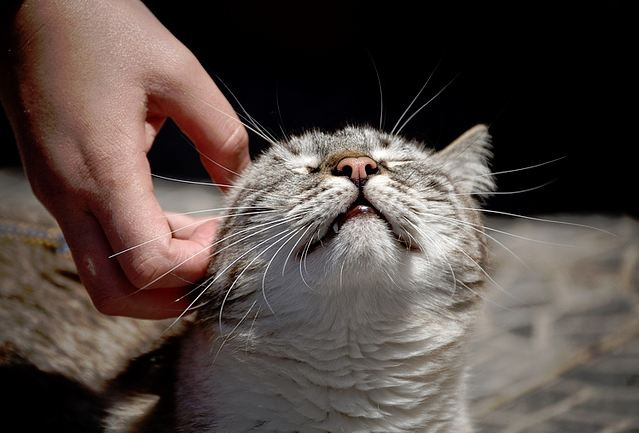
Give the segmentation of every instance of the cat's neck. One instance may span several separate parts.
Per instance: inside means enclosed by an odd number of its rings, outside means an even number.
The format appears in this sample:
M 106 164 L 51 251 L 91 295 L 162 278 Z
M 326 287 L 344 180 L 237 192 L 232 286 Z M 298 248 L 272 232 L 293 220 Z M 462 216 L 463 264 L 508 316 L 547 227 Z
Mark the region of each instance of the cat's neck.
M 463 345 L 469 321 L 462 316 L 448 317 L 426 312 L 421 307 L 413 306 L 414 312 L 394 317 L 369 318 L 339 315 L 319 317 L 319 311 L 312 312 L 305 320 L 298 318 L 299 325 L 270 315 L 254 321 L 249 318 L 236 332 L 236 336 L 225 340 L 217 334 L 217 327 L 197 327 L 185 342 L 180 379 L 180 414 L 189 429 L 220 429 L 226 431 L 343 431 L 464 430 L 466 420 L 461 391 L 464 370 Z M 206 346 L 212 351 L 200 351 Z

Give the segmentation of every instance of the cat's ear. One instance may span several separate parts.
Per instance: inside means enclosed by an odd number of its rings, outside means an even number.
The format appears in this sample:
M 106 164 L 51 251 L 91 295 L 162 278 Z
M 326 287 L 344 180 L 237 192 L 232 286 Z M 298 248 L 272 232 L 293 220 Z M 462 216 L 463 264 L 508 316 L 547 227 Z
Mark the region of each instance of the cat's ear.
M 492 156 L 491 147 L 491 137 L 486 126 L 479 124 L 470 129 L 441 151 L 435 154 L 447 172 L 452 178 L 458 190 L 464 193 L 472 194 L 482 197 L 488 196 L 495 190 L 495 184 L 489 166 L 489 161 Z

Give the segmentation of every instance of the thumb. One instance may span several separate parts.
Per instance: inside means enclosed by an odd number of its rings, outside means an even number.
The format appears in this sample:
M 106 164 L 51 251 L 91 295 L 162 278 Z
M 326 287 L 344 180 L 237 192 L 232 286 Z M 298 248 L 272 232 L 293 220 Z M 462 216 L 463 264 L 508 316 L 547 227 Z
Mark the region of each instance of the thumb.
M 194 56 L 189 52 L 187 61 L 182 63 L 179 71 L 169 78 L 168 86 L 160 94 L 150 95 L 155 99 L 163 115 L 171 117 L 185 134 L 193 141 L 201 157 L 202 163 L 211 177 L 217 182 L 223 184 L 230 184 L 240 172 L 250 164 L 248 148 L 248 134 L 232 107 L 207 73 Z

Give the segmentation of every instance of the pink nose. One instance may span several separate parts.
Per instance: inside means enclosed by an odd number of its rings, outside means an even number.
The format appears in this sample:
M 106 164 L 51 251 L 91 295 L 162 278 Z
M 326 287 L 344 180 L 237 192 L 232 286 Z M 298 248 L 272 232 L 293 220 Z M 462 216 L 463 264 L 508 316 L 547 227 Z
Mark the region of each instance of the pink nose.
M 358 157 L 346 157 L 339 161 L 336 167 L 335 174 L 339 176 L 348 176 L 355 184 L 360 185 L 364 183 L 369 176 L 378 173 L 379 171 L 377 163 L 369 157 L 365 156 Z

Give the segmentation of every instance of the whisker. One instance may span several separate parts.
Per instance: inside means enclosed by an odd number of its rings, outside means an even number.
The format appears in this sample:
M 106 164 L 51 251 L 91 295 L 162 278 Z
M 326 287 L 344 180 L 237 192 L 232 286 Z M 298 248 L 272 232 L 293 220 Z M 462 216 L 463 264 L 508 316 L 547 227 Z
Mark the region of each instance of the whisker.
M 280 106 L 279 97 L 279 88 L 276 83 L 275 95 L 277 112 L 279 121 L 279 126 L 280 130 L 282 133 L 284 138 L 288 141 L 290 140 L 290 139 L 286 132 L 285 132 L 283 124 L 284 124 L 282 117 Z
M 447 260 L 447 264 L 450 270 L 454 285 L 453 290 L 451 296 L 451 298 L 455 296 L 457 288 L 457 279 L 454 272 L 452 265 Z
M 306 229 L 298 239 L 289 252 L 285 260 L 284 264 L 282 268 L 282 276 L 284 276 L 287 263 L 290 258 L 291 254 L 292 254 L 296 247 L 306 234 L 311 228 L 313 223 L 309 223 Z
M 266 141 L 271 144 L 276 144 L 276 142 L 252 126 L 242 121 L 228 113 L 227 113 L 200 97 L 194 94 L 190 95 L 199 100 L 204 104 L 209 107 L 230 119 L 243 125 L 244 127 L 253 132 Z
M 306 268 L 306 257 L 311 244 L 313 239 L 312 235 L 306 244 L 305 249 L 304 249 L 300 258 L 299 268 L 301 280 L 307 288 L 312 289 L 304 277 L 302 269 L 302 263 L 304 268 L 304 269 L 307 273 L 308 272 Z
M 231 237 L 238 235 L 241 231 L 238 231 L 213 243 L 182 261 L 173 267 L 168 271 L 162 274 L 134 292 L 135 294 L 139 291 L 144 290 L 169 274 L 174 271 L 182 265 L 203 252 L 210 249 L 214 246 Z M 257 234 L 268 230 L 276 226 L 280 225 L 298 218 L 302 218 L 302 216 L 294 216 L 283 219 L 276 223 L 272 222 L 265 223 L 271 225 L 256 232 L 252 233 L 247 236 L 235 241 L 211 254 L 210 257 L 212 257 L 240 242 Z M 256 227 L 253 227 L 248 229 L 251 230 Z
M 437 92 L 434 96 L 421 106 L 408 118 L 404 122 L 397 130 L 396 134 L 400 134 L 401 130 L 423 109 L 426 107 L 434 100 L 443 92 L 458 78 L 460 74 L 458 74 L 446 84 L 444 86 L 441 90 Z
M 212 360 L 212 364 L 214 364 L 222 349 L 228 340 L 230 340 L 233 334 L 245 319 L 251 311 L 255 305 L 257 301 L 254 301 L 245 314 L 238 322 L 236 325 L 224 338 Z
M 561 221 L 541 218 L 528 216 L 517 214 L 501 211 L 485 209 L 466 207 L 460 207 L 457 209 L 476 211 L 481 211 L 481 212 L 508 216 L 547 223 L 558 224 L 594 230 L 611 236 L 617 236 L 617 234 L 608 231 L 603 229 L 588 225 L 571 222 Z M 567 246 L 565 245 L 558 244 L 561 246 Z M 513 235 L 511 234 L 505 233 L 508 235 Z
M 464 222 L 468 225 L 488 230 L 492 232 L 498 233 L 523 240 L 541 244 L 546 245 L 558 247 L 564 247 L 571 248 L 576 246 L 569 244 L 558 243 L 542 240 L 535 239 L 527 237 L 517 234 L 497 229 L 484 225 L 479 225 L 468 222 Z M 425 213 L 415 212 L 418 214 L 429 215 L 431 214 Z M 479 211 L 483 211 L 482 209 L 476 209 Z M 433 215 L 439 217 L 444 217 L 437 215 Z M 463 207 L 458 209 L 464 209 Z M 465 209 L 470 209 L 469 207 Z
M 239 177 L 240 174 L 214 160 L 210 157 L 204 153 L 199 150 L 193 143 L 187 135 L 179 128 L 176 129 L 179 133 L 186 141 L 199 155 L 215 165 Z
M 217 274 L 208 278 L 196 288 L 203 287 L 203 288 L 199 293 L 184 310 L 169 326 L 170 329 L 173 326 L 188 312 L 193 309 L 193 307 L 201 297 L 217 280 L 220 277 L 239 260 L 251 251 L 273 238 L 288 230 L 286 230 L 268 238 L 239 256 L 225 268 Z M 214 253 L 214 255 L 219 253 L 222 249 Z M 178 301 L 186 296 L 186 295 L 179 298 Z M 195 289 L 190 291 L 188 295 L 193 292 Z M 263 230 L 267 230 L 273 227 L 269 227 Z
M 303 228 L 303 227 L 294 231 L 290 236 L 276 251 L 271 259 L 266 266 L 262 280 L 262 294 L 266 304 L 270 311 L 275 315 L 275 313 L 267 299 L 266 295 L 265 284 L 266 277 L 269 269 L 271 265 L 275 258 L 278 254 L 295 235 L 300 232 Z
M 215 208 L 199 210 L 192 211 L 186 212 L 173 212 L 170 214 L 177 215 L 190 215 L 204 213 L 209 213 L 213 212 L 229 210 L 248 209 L 261 209 L 267 212 L 278 212 L 286 208 L 280 207 L 274 208 L 262 206 L 239 206 L 237 207 L 233 207 Z
M 554 180 L 549 181 L 537 186 L 525 189 L 514 191 L 506 191 L 508 192 L 498 191 L 494 192 L 488 191 L 475 191 L 464 193 L 451 193 L 450 196 L 458 196 L 481 195 L 504 195 L 519 194 L 528 192 L 540 189 L 545 187 L 557 181 L 557 179 L 552 179 Z
M 340 290 L 344 289 L 343 288 L 343 272 L 346 261 L 346 259 L 345 258 L 340 268 L 339 280 Z
M 282 224 L 284 224 L 294 220 L 303 218 L 307 213 L 298 213 L 278 220 L 270 221 L 254 225 L 250 227 L 233 233 L 217 241 L 210 246 L 212 247 L 226 240 L 247 232 L 252 231 L 257 228 L 267 226 L 267 227 L 251 233 L 247 236 L 243 237 L 220 249 L 210 255 L 211 258 L 223 251 L 235 245 L 260 233 L 264 232 Z M 193 290 L 188 293 L 175 301 L 177 301 L 193 292 Z
M 277 139 L 262 125 L 252 116 L 248 112 L 235 94 L 230 88 L 220 77 L 216 75 L 216 80 L 220 82 L 227 90 L 231 95 L 236 102 L 244 113 L 245 115 L 245 119 L 249 122 L 258 130 L 265 136 L 267 136 L 273 140 L 271 141 L 277 142 Z
M 423 231 L 417 226 L 407 218 L 403 219 L 408 223 L 421 235 L 431 242 L 434 247 L 439 249 L 439 247 L 432 237 L 431 237 Z M 415 240 L 417 244 L 423 252 L 425 252 L 426 256 L 429 257 L 428 249 L 424 249 L 422 245 L 416 240 Z
M 495 176 L 498 175 L 512 173 L 528 170 L 548 165 L 567 158 L 567 156 L 563 156 L 541 163 L 533 165 L 515 169 L 506 170 L 484 174 L 481 174 L 474 176 L 477 177 Z
M 266 197 L 278 198 L 278 196 L 270 194 L 265 194 L 263 189 L 256 189 L 229 184 L 225 184 L 202 181 L 192 181 L 179 179 L 151 173 L 151 176 L 156 178 L 165 180 L 167 181 L 183 183 L 193 185 L 198 185 L 215 187 L 219 187 L 232 188 L 261 193 Z M 305 198 L 301 195 L 291 195 L 288 197 L 297 198 Z
M 402 120 L 419 97 L 430 81 L 441 64 L 441 59 L 435 67 L 429 76 L 426 81 L 420 89 L 417 94 L 410 103 L 401 115 L 394 126 L 390 133 L 391 135 L 395 134 L 395 131 Z
M 379 129 L 383 131 L 383 115 L 384 111 L 383 96 L 382 85 L 380 76 L 379 71 L 374 60 L 372 55 L 371 55 L 370 51 L 366 50 L 367 53 L 372 65 L 376 75 L 379 92 L 380 100 L 380 108 L 379 125 Z
M 258 308 L 250 326 L 248 334 L 249 338 L 251 336 L 256 322 L 259 315 L 261 311 L 261 307 L 258 307 Z M 245 352 L 248 353 L 249 347 L 249 340 L 247 339 L 246 343 Z
M 469 291 L 480 299 L 501 309 L 508 311 L 513 311 L 513 309 L 496 302 L 490 298 L 489 297 L 485 297 L 480 293 L 474 290 L 462 281 L 460 280 L 456 281 Z
M 229 269 L 242 258 L 262 245 L 283 234 L 286 234 L 274 242 L 252 259 L 242 270 L 231 284 L 224 297 L 220 306 L 220 312 L 218 316 L 218 319 L 220 334 L 223 332 L 222 325 L 223 310 L 226 302 L 232 290 L 243 274 L 262 254 L 275 245 L 284 238 L 290 234 L 291 230 L 286 228 L 285 230 L 267 238 L 246 251 L 220 272 L 216 276 L 209 286 L 225 273 Z
M 520 257 L 504 244 L 489 234 L 478 228 L 486 228 L 483 226 L 474 224 L 469 222 L 465 222 L 461 220 L 449 217 L 434 214 L 426 213 L 418 213 L 420 214 L 442 219 L 448 221 L 457 226 L 464 226 L 477 232 L 485 236 L 495 242 L 509 253 L 519 262 L 526 268 L 530 269 L 529 265 Z
M 220 219 L 230 217 L 250 215 L 263 214 L 277 212 L 280 210 L 267 210 L 267 211 L 239 213 L 234 214 L 220 215 L 214 216 L 200 220 L 195 221 L 186 225 L 180 227 L 167 233 L 162 234 L 146 241 L 119 251 L 109 256 L 108 255 L 108 260 L 113 258 L 140 247 L 162 238 L 168 236 L 172 235 L 180 231 L 193 226 L 202 224 L 216 219 Z
M 505 290 L 500 284 L 496 282 L 490 274 L 479 264 L 467 253 L 462 249 L 456 246 L 454 246 L 454 247 L 476 265 L 489 280 L 499 289 L 504 293 L 508 295 L 512 296 L 512 294 Z

